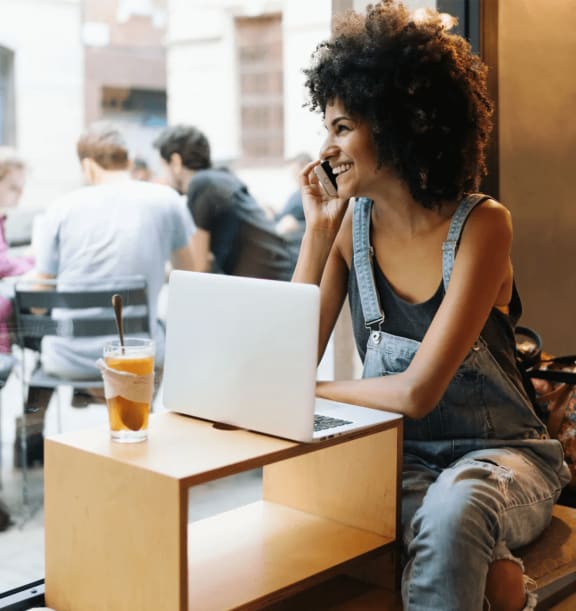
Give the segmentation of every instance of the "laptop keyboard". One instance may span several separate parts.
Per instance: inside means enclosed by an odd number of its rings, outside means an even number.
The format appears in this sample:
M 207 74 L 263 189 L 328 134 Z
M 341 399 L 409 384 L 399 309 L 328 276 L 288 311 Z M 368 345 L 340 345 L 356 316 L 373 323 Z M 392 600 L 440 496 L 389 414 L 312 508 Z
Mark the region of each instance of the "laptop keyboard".
M 331 428 L 352 424 L 352 421 L 343 420 L 343 419 L 329 417 L 324 415 L 314 414 L 314 432 L 325 430 Z

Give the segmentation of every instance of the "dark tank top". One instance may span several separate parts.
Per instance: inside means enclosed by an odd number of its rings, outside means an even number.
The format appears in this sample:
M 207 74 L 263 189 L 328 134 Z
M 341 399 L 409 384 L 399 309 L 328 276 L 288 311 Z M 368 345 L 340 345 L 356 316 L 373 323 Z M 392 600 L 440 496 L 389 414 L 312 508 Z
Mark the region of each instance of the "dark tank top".
M 414 304 L 399 297 L 387 280 L 374 259 L 374 276 L 382 310 L 386 316 L 380 328 L 384 332 L 418 341 L 422 340 L 445 294 L 443 282 L 441 281 L 434 295 L 426 301 Z M 496 308 L 492 309 L 481 334 L 490 351 L 502 369 L 519 389 L 525 390 L 525 384 L 516 363 L 514 329 L 522 311 L 521 300 L 514 285 L 512 298 L 509 306 L 510 314 L 506 315 Z M 348 283 L 348 292 L 354 335 L 358 352 L 363 362 L 370 331 L 365 326 L 354 264 L 352 260 Z

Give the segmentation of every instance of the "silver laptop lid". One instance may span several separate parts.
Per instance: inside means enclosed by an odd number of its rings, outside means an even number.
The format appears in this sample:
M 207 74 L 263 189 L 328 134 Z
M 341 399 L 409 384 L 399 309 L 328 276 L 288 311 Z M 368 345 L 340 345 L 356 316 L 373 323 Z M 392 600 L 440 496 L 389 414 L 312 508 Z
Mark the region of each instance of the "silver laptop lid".
M 319 288 L 314 285 L 173 270 L 169 278 L 163 400 L 165 408 L 173 411 L 283 437 L 301 439 L 311 437 L 313 426 L 319 311 Z

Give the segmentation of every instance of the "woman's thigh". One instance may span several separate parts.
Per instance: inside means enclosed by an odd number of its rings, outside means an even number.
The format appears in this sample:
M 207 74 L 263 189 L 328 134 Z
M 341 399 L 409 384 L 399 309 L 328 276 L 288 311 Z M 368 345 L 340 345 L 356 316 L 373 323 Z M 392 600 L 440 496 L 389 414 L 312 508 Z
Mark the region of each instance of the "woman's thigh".
M 501 448 L 470 452 L 454 463 L 440 475 L 435 484 L 438 488 L 436 492 L 447 500 L 453 489 L 457 495 L 460 489 L 457 483 L 470 478 L 473 486 L 464 487 L 464 494 L 490 495 L 498 515 L 497 540 L 506 542 L 507 547 L 511 549 L 527 544 L 538 536 L 550 522 L 553 506 L 561 490 L 561 486 L 557 474 L 532 456 L 530 452 L 520 449 Z
M 404 546 L 409 544 L 413 534 L 411 524 L 414 514 L 421 505 L 430 485 L 435 481 L 440 474 L 441 470 L 423 459 L 415 455 L 405 453 L 403 463 L 402 486 L 401 512 L 402 530 Z

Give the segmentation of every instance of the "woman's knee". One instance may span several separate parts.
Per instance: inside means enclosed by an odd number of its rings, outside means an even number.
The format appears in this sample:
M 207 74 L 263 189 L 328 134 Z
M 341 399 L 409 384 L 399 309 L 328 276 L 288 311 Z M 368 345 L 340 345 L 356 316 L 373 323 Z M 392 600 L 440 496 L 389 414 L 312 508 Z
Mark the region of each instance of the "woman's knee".
M 524 582 L 524 578 L 522 566 L 516 561 L 508 559 L 500 559 L 492 562 L 489 567 L 486 580 L 486 598 L 489 604 L 488 608 L 491 611 L 520 611 L 524 609 L 526 605 L 526 594 Z

